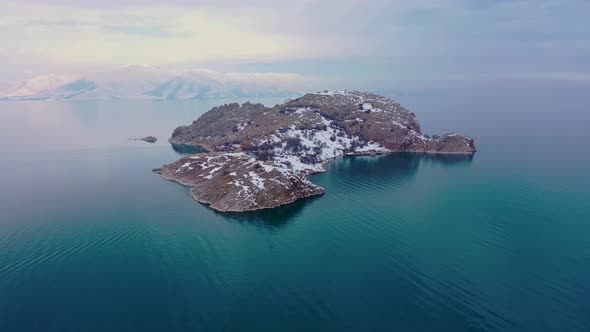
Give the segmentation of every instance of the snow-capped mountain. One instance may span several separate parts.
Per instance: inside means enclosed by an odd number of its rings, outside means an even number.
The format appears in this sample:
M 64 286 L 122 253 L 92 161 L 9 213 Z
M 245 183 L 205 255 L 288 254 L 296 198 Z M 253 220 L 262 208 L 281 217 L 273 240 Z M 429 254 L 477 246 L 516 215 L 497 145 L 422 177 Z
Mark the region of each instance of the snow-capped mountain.
M 75 76 L 61 76 L 50 74 L 51 75 L 38 76 L 18 83 L 11 91 L 8 96 L 15 96 L 13 97 L 24 96 L 36 96 L 41 99 L 56 94 L 60 94 L 60 90 L 64 89 L 66 90 L 70 88 L 69 85 L 79 80 L 79 77 Z
M 12 89 L 0 94 L 0 100 L 63 100 L 82 99 L 91 100 L 114 99 L 189 99 L 222 98 L 266 97 L 289 97 L 297 94 L 297 89 L 293 87 L 301 77 L 292 74 L 262 73 L 225 73 L 204 69 L 181 72 L 168 71 L 157 67 L 137 65 L 131 65 L 112 70 L 83 75 L 50 75 L 34 77 L 17 83 Z

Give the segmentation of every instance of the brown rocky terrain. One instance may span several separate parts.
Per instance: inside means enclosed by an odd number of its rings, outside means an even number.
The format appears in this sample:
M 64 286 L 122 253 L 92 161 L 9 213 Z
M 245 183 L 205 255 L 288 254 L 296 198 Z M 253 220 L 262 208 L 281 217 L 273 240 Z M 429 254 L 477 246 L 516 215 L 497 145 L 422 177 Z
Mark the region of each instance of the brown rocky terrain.
M 244 211 L 275 207 L 293 202 L 297 199 L 322 194 L 325 190 L 307 181 L 306 176 L 311 173 L 323 171 L 322 164 L 338 156 L 346 155 L 403 152 L 470 154 L 475 152 L 474 140 L 469 137 L 452 133 L 433 138 L 423 135 L 414 114 L 391 99 L 370 93 L 351 91 L 323 92 L 304 96 L 273 107 L 266 107 L 261 104 L 228 104 L 213 108 L 188 126 L 182 126 L 175 129 L 169 141 L 174 145 L 203 147 L 207 152 L 183 158 L 158 170 L 163 177 L 191 187 L 191 196 L 219 211 Z
M 311 183 L 305 179 L 305 175 L 287 171 L 282 167 L 278 167 L 269 161 L 260 161 L 245 153 L 210 153 L 196 155 L 182 159 L 159 170 L 162 177 L 191 187 L 190 193 L 199 202 L 210 204 L 211 208 L 222 211 L 243 211 L 275 207 L 293 202 L 298 199 L 316 195 L 323 194 L 324 189 Z

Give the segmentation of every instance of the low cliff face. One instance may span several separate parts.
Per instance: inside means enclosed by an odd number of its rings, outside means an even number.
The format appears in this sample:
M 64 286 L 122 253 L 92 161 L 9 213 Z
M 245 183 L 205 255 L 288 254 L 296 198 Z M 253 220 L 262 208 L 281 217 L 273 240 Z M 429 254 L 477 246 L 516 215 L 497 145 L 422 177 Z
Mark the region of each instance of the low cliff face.
M 474 141 L 470 137 L 454 134 L 445 134 L 436 139 L 423 136 L 414 114 L 390 99 L 375 94 L 359 92 L 325 92 L 307 95 L 270 108 L 260 104 L 231 104 L 215 107 L 188 126 L 177 127 L 169 141 L 174 144 L 202 146 L 208 152 L 184 158 L 159 170 L 163 177 L 192 187 L 191 193 L 195 199 L 221 211 L 243 211 L 274 207 L 290 203 L 300 198 L 321 194 L 325 191 L 306 180 L 306 175 L 323 170 L 322 164 L 341 155 L 399 152 L 455 153 L 470 154 L 475 151 Z

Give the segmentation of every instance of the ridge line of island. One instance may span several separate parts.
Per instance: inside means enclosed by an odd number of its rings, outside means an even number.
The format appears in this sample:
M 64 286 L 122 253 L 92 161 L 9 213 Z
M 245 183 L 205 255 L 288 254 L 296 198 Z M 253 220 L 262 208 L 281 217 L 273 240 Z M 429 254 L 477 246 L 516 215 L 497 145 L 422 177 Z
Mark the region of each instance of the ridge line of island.
M 175 129 L 169 141 L 173 146 L 189 146 L 202 148 L 203 152 L 184 157 L 175 162 L 153 170 L 166 179 L 191 187 L 190 194 L 196 201 L 206 204 L 213 209 L 225 212 L 239 212 L 273 208 L 292 203 L 300 199 L 325 193 L 325 189 L 306 180 L 308 175 L 325 171 L 323 164 L 341 156 L 410 152 L 448 154 L 472 154 L 476 151 L 474 140 L 467 136 L 452 133 L 431 137 L 422 133 L 414 114 L 391 99 L 371 93 L 355 91 L 323 91 L 306 95 L 271 107 L 247 102 L 241 105 L 234 103 L 215 107 L 202 115 L 189 126 L 181 126 Z

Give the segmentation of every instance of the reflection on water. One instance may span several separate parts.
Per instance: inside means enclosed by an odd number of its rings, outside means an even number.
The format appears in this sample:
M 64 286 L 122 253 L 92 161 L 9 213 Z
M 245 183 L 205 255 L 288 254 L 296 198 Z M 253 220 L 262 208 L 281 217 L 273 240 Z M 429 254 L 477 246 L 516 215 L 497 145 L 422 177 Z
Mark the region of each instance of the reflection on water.
M 180 154 L 191 154 L 202 153 L 206 152 L 206 150 L 200 146 L 196 145 L 179 144 L 171 143 L 170 143 L 174 151 Z
M 310 176 L 311 181 L 324 187 L 328 193 L 341 189 L 330 185 L 332 183 L 347 182 L 347 188 L 373 187 L 379 189 L 389 188 L 388 182 L 392 181 L 396 183 L 409 184 L 417 174 L 421 164 L 440 165 L 447 167 L 468 165 L 473 161 L 473 155 L 453 155 L 406 153 L 393 153 L 384 155 L 362 156 L 349 156 L 336 159 L 326 166 L 326 172 Z M 216 212 L 225 219 L 231 221 L 237 221 L 245 224 L 272 229 L 279 229 L 285 227 L 294 218 L 301 215 L 306 206 L 314 202 L 321 203 L 321 195 L 299 200 L 293 203 L 278 208 L 238 213 L 234 212 Z
M 318 200 L 321 196 L 321 195 L 298 200 L 296 202 L 276 208 L 245 212 L 215 212 L 225 219 L 231 221 L 235 221 L 253 226 L 266 228 L 272 230 L 284 228 L 290 221 L 301 214 L 306 205 L 310 204 L 314 201 Z
M 422 154 L 423 158 L 423 162 L 429 162 L 435 165 L 451 166 L 466 165 L 471 164 L 476 153 L 472 154 Z
M 386 181 L 392 178 L 406 178 L 415 176 L 421 165 L 463 166 L 468 165 L 473 161 L 473 155 L 465 155 L 453 154 L 449 155 L 441 154 L 405 153 L 392 153 L 388 154 L 369 156 L 355 156 L 339 159 L 327 166 L 327 170 L 332 174 L 338 176 L 357 176 L 365 180 Z

